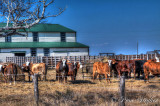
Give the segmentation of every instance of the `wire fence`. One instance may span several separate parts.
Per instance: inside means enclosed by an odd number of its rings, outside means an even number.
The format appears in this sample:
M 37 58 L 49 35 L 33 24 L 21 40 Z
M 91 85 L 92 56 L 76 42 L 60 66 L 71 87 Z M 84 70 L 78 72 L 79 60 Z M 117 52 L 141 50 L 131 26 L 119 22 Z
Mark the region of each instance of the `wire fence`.
M 38 81 L 39 97 L 39 105 L 67 105 L 65 106 L 76 105 L 117 105 L 119 104 L 120 96 L 120 90 L 119 85 L 120 87 L 120 82 L 119 78 L 110 78 L 111 82 L 112 83 L 107 83 L 105 79 L 106 78 L 102 78 L 100 82 L 97 78 L 93 81 L 92 77 L 87 77 L 89 78 L 84 79 L 80 73 L 78 73 L 77 80 L 72 82 L 70 76 L 68 76 L 68 82 L 66 83 L 60 83 L 56 80 L 56 76 L 53 72 L 49 71 L 49 75 L 47 75 L 47 81 Z M 130 79 L 126 79 L 125 82 L 125 98 L 124 98 L 126 105 L 158 105 L 160 104 L 159 100 L 160 94 L 159 95 L 160 89 L 160 82 L 159 78 L 151 78 L 150 83 L 146 83 L 142 80 L 135 80 L 132 78 Z M 24 105 L 22 104 L 29 105 L 33 105 L 35 104 L 34 93 L 34 83 L 30 82 L 28 82 L 28 76 L 26 73 L 25 80 L 19 81 L 18 80 L 16 84 L 9 85 L 2 82 L 0 82 L 1 86 L 0 91 L 4 90 L 0 95 L 0 96 L 2 96 L 1 102 L 2 100 L 4 104 L 4 106 L 6 102 L 11 105 Z M 17 76 L 21 76 L 23 74 L 21 74 Z

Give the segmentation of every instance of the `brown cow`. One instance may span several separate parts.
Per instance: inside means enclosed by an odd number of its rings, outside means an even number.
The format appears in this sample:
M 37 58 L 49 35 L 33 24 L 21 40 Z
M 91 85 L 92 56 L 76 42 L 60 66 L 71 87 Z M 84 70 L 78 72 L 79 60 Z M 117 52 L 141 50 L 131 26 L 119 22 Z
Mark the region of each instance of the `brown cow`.
M 64 81 L 64 79 L 66 84 L 67 82 L 67 78 L 69 67 L 68 69 L 67 60 L 65 59 L 63 59 L 59 62 L 58 63 L 56 66 L 56 80 L 58 80 L 60 82 Z
M 93 81 L 96 73 L 97 73 L 100 78 L 100 75 L 105 75 L 105 78 L 107 82 L 109 81 L 110 83 L 110 79 L 109 80 L 108 77 L 109 75 L 109 79 L 110 77 L 111 72 L 110 74 L 110 68 L 108 64 L 108 63 L 99 62 L 95 62 L 93 65 Z M 100 80 L 100 79 L 99 78 L 99 80 Z
M 67 76 L 71 76 L 71 80 L 74 81 L 75 79 L 75 70 L 74 63 L 67 63 L 68 67 L 68 72 Z
M 30 80 L 30 74 L 32 77 L 35 73 L 38 74 L 42 75 L 42 79 L 45 80 L 46 80 L 47 70 L 47 65 L 44 63 L 33 63 L 35 64 L 27 62 L 25 63 L 27 64 L 23 64 L 22 70 L 24 71 L 22 72 L 27 72 L 29 75 L 29 82 Z M 41 77 L 40 75 L 40 79 L 41 81 Z
M 17 69 L 16 64 L 12 63 L 6 63 L 3 65 L 1 65 L 1 70 L 4 76 L 4 77 L 6 84 L 8 79 L 10 83 L 10 86 L 13 79 L 14 81 L 14 85 L 16 83 L 17 71 Z
M 134 69 L 133 61 L 123 60 L 125 61 L 118 61 L 118 65 L 117 63 L 116 67 L 119 77 L 123 74 L 121 73 L 126 73 L 124 74 L 128 73 L 128 76 L 131 77 L 131 69 Z
M 155 76 L 160 75 L 160 62 L 155 62 L 152 60 L 145 62 L 143 66 L 144 69 L 145 81 L 146 79 L 148 83 L 149 81 L 149 75 L 150 73 Z
M 35 64 L 30 64 L 31 75 L 36 74 L 34 73 L 42 75 L 42 79 L 45 80 L 46 80 L 47 71 L 47 67 L 45 63 L 33 63 Z M 41 80 L 41 77 L 40 78 Z

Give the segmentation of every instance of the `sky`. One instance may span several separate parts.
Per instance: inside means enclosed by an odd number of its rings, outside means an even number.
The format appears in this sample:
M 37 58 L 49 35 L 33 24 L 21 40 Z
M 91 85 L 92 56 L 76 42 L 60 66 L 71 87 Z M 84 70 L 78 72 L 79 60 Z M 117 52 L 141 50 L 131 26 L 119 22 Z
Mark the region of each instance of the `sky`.
M 77 42 L 79 42 L 88 45 L 90 48 L 90 55 L 97 55 L 100 53 L 106 53 L 127 54 L 137 54 L 137 41 L 139 48 L 139 54 L 154 50 L 160 50 L 160 0 L 55 0 L 55 7 L 67 7 L 63 13 L 57 17 L 48 19 L 46 23 L 60 24 L 72 29 L 77 32 Z
M 97 55 L 100 53 L 105 53 L 126 54 L 137 54 L 137 41 L 139 45 L 139 54 L 148 52 L 146 51 L 160 50 L 160 0 L 56 0 L 52 8 L 50 7 L 46 10 L 51 13 L 51 14 L 57 12 L 57 8 L 62 8 L 66 7 L 66 10 L 60 15 L 56 17 L 45 20 L 46 23 L 60 24 L 76 31 L 77 37 L 77 42 L 79 42 L 89 46 L 90 55 Z

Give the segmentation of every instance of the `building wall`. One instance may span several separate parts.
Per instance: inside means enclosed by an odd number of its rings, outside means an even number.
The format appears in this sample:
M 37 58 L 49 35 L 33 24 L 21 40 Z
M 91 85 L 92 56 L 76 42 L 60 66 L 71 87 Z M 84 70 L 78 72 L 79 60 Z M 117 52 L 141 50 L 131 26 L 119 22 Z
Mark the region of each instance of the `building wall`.
M 89 54 L 88 52 L 88 48 L 51 48 L 50 51 L 50 56 L 85 56 Z M 69 52 L 66 52 L 67 51 Z
M 88 48 L 50 48 L 50 56 L 83 56 L 88 55 Z M 10 53 L 12 51 L 25 51 L 26 52 L 26 56 L 31 56 L 30 49 L 31 48 L 11 48 L 9 49 L 1 49 L 1 53 Z M 42 48 L 37 48 L 37 56 L 44 56 L 44 49 Z M 9 57 L 11 56 L 9 55 L 7 54 L 5 54 Z M 13 53 L 12 52 L 13 55 L 11 55 L 12 56 L 15 54 Z M 67 51 L 69 52 L 66 52 Z
M 39 42 L 60 42 L 61 41 L 60 37 L 60 33 L 56 32 L 58 33 L 39 33 Z
M 5 37 L 0 37 L 0 42 L 5 42 Z
M 12 37 L 12 41 L 10 42 L 33 42 L 33 40 L 32 33 L 30 31 L 28 34 L 28 37 L 17 35 L 13 35 Z M 25 33 L 24 33 L 22 34 L 27 34 Z
M 30 49 L 31 48 L 12 48 L 8 49 L 1 49 L 1 53 L 10 53 L 12 51 L 26 51 L 26 56 L 31 56 Z M 13 54 L 14 54 L 14 53 L 13 52 Z M 8 57 L 9 57 L 9 56 L 8 55 Z
M 39 34 L 38 32 L 39 38 L 39 42 L 61 42 L 60 33 L 61 32 L 50 32 L 44 33 L 46 32 L 40 32 Z M 28 37 L 18 35 L 14 35 L 10 38 L 12 39 L 11 42 L 33 42 L 33 39 L 32 32 L 29 32 L 28 35 Z M 66 42 L 76 42 L 76 40 L 75 33 L 66 33 Z M 3 36 L 1 39 L 0 37 L 0 42 L 5 42 L 5 38 Z M 25 33 L 24 33 L 22 34 L 27 34 Z
M 76 42 L 76 37 L 75 33 L 66 33 L 66 42 Z
M 0 62 L 6 62 L 6 57 L 14 57 L 14 53 L 0 53 Z

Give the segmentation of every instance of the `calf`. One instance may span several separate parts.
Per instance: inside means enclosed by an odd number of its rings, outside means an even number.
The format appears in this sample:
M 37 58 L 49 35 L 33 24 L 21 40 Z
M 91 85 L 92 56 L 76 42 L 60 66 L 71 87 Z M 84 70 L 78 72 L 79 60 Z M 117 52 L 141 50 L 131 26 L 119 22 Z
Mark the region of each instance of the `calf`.
M 99 62 L 95 62 L 93 65 L 93 81 L 96 73 L 97 75 L 98 73 L 99 78 L 101 74 L 102 75 L 105 75 L 105 78 L 107 82 L 110 82 L 110 79 L 109 80 L 108 77 L 110 78 L 110 74 L 112 74 L 110 72 L 110 68 L 108 64 L 108 63 Z

